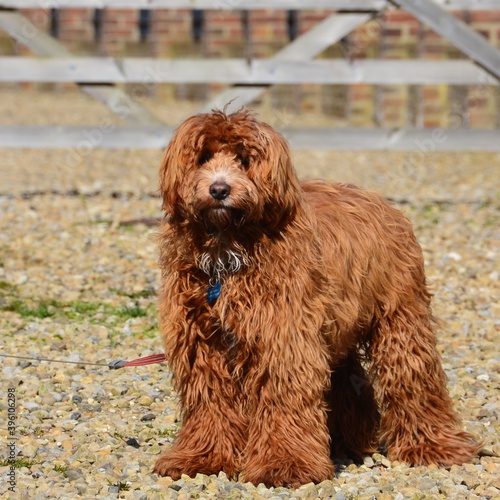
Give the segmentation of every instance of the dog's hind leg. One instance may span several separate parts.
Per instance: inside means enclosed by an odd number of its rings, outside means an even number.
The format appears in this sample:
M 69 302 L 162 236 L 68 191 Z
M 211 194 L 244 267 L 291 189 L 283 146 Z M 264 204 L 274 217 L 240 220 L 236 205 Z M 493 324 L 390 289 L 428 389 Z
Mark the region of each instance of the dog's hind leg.
M 433 463 L 441 465 L 460 464 L 471 460 L 477 453 L 480 446 L 472 441 L 472 437 L 460 429 L 460 423 L 446 389 L 446 378 L 436 346 L 436 339 L 427 300 L 425 298 L 406 301 L 392 312 L 379 320 L 379 324 L 372 333 L 371 346 L 369 353 L 371 360 L 371 374 L 376 379 L 375 386 L 381 409 L 381 428 L 380 437 L 388 452 L 389 457 L 402 461 L 411 465 L 423 465 Z
M 377 450 L 377 443 L 379 420 L 379 414 L 373 388 L 356 352 L 352 352 L 346 359 L 333 369 L 331 376 L 331 387 L 328 396 L 328 404 L 329 408 L 328 421 L 331 438 L 331 452 L 332 458 L 348 457 L 358 461 Z

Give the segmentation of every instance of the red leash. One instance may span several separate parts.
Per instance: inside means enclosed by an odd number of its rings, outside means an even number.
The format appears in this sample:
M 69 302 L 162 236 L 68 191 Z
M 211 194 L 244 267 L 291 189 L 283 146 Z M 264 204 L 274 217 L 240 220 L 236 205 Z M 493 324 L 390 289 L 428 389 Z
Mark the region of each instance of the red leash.
M 156 354 L 143 357 L 139 358 L 129 361 L 120 360 L 112 362 L 108 365 L 110 369 L 118 369 L 124 367 L 137 366 L 141 366 L 151 364 L 164 362 L 166 359 L 165 354 Z
M 39 361 L 76 364 L 78 365 L 101 366 L 106 366 L 111 369 L 118 369 L 124 367 L 135 366 L 139 366 L 164 362 L 166 359 L 165 354 L 157 354 L 143 357 L 128 361 L 120 360 L 112 361 L 108 364 L 102 363 L 93 363 L 81 361 L 71 361 L 45 358 L 34 356 L 22 356 L 0 353 L 0 357 Z

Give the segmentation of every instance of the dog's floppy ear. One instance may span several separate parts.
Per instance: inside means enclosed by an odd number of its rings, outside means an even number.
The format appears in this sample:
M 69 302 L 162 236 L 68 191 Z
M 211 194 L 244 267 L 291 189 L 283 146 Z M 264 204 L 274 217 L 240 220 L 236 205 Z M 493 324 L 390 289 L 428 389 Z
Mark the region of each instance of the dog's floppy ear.
M 267 202 L 265 208 L 264 218 L 268 227 L 277 228 L 286 224 L 293 219 L 302 200 L 302 191 L 299 180 L 293 167 L 289 145 L 283 136 L 266 124 L 261 124 L 261 131 L 263 142 L 267 143 L 266 152 L 260 162 L 263 184 L 262 188 L 266 193 Z
M 175 135 L 164 152 L 160 168 L 160 192 L 163 199 L 162 208 L 169 214 L 173 214 L 174 207 L 177 203 L 178 197 L 177 189 L 178 185 L 177 173 L 178 169 L 178 161 L 177 163 L 178 154 L 176 154 L 174 144 Z
M 183 177 L 187 169 L 196 161 L 194 151 L 197 140 L 202 115 L 196 115 L 183 122 L 174 133 L 174 134 L 164 153 L 160 168 L 160 192 L 163 199 L 163 203 L 162 208 L 170 215 L 174 215 L 181 202 L 179 193 Z

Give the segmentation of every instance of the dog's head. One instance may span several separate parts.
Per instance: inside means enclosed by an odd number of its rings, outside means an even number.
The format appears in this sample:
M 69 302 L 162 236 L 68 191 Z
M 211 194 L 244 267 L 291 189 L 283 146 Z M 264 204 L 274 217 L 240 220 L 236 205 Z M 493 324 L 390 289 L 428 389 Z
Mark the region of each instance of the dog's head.
M 230 231 L 250 225 L 257 226 L 267 229 L 279 229 L 293 217 L 301 197 L 300 186 L 291 162 L 289 147 L 285 139 L 268 125 L 258 121 L 246 110 L 230 114 L 215 110 L 213 113 L 196 115 L 183 122 L 175 133 L 165 152 L 160 171 L 160 187 L 163 198 L 163 207 L 174 223 L 184 221 L 193 224 L 200 224 L 210 233 Z

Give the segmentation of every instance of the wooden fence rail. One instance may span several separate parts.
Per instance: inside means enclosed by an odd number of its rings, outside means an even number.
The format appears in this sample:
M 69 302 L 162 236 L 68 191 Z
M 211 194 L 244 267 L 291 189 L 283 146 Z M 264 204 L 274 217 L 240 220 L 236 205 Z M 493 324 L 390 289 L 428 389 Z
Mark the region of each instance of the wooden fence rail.
M 120 83 L 211 83 L 262 85 L 311 83 L 318 84 L 357 84 L 361 83 L 381 85 L 419 84 L 486 85 L 499 85 L 500 81 L 469 61 L 455 60 L 438 61 L 424 60 L 364 60 L 350 61 L 342 59 L 291 61 L 256 59 L 249 61 L 242 59 L 169 59 L 81 57 L 41 59 L 22 57 L 0 57 L 0 82 L 68 82 L 91 83 L 111 82 Z
M 279 129 L 294 149 L 347 150 L 419 150 L 423 152 L 467 150 L 472 151 L 500 151 L 499 140 L 500 134 L 498 130 L 458 129 L 419 129 L 411 128 L 390 130 L 378 128 L 286 128 Z M 120 149 L 128 147 L 136 149 L 164 149 L 172 136 L 174 128 L 167 126 L 122 126 L 106 125 L 106 127 L 78 126 L 48 126 L 0 125 L 0 147 L 25 148 L 31 149 L 46 148 L 69 148 L 86 152 L 94 148 L 109 149 Z

